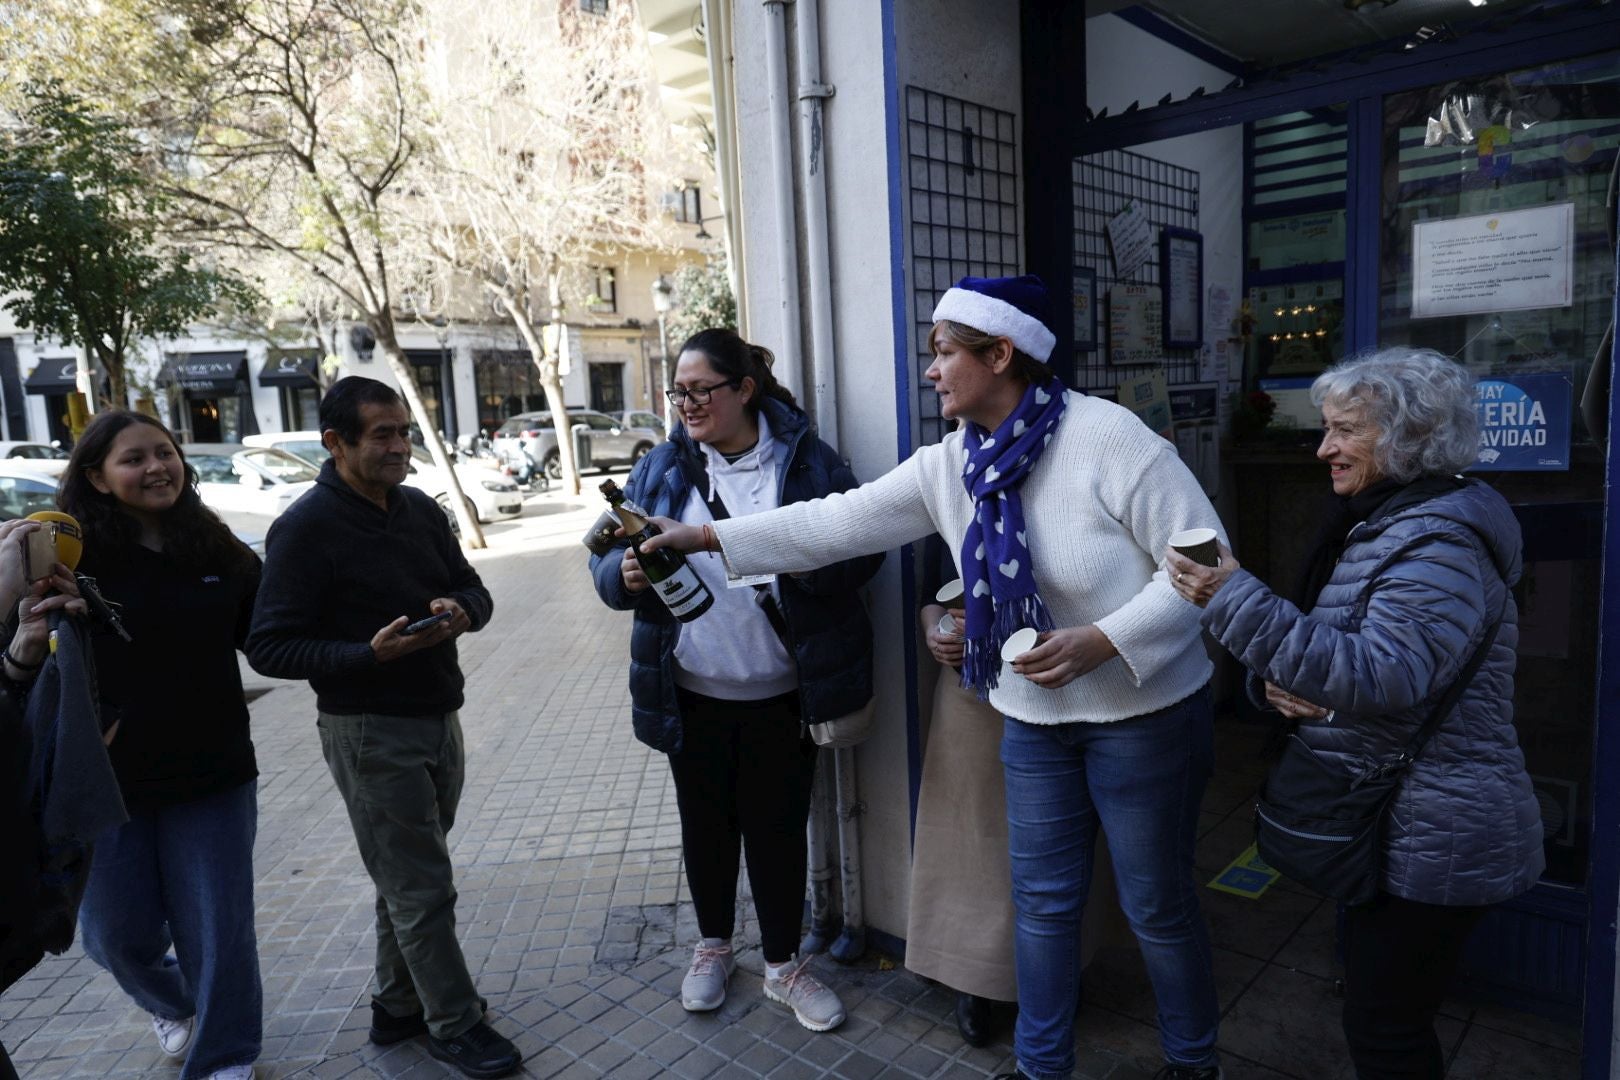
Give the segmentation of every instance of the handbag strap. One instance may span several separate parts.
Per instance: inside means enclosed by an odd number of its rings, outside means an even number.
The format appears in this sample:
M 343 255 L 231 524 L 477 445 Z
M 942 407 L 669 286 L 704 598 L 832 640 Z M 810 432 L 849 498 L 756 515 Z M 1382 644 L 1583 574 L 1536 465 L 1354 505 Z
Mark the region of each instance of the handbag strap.
M 774 596 L 767 585 L 754 584 L 755 601 L 762 610 L 790 658 L 795 655 L 785 618 Z M 708 493 L 703 497 L 714 521 L 721 521 L 729 518 L 729 513 L 718 493 L 718 488 L 696 462 L 692 462 L 686 455 L 681 455 L 681 465 L 688 481 L 701 491 L 704 487 L 697 487 L 705 481 Z
M 1406 767 L 1415 759 L 1454 707 L 1483 663 L 1499 631 L 1507 602 L 1505 592 L 1502 608 L 1487 629 L 1480 643 L 1424 723 L 1411 738 L 1398 756 L 1379 770 L 1385 773 Z

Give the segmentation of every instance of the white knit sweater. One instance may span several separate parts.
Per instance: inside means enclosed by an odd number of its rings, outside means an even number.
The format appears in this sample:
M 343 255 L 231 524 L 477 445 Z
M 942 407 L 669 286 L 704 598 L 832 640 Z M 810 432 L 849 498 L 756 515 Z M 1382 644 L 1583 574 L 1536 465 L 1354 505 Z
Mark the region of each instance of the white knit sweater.
M 1108 722 L 1146 714 L 1185 698 L 1209 680 L 1212 668 L 1200 639 L 1199 610 L 1176 595 L 1159 564 L 1171 533 L 1205 525 L 1226 538 L 1215 510 L 1171 446 L 1125 408 L 1100 399 L 1070 392 L 1062 424 L 1020 490 L 1036 586 L 1058 628 L 1096 624 L 1121 654 L 1058 690 L 1042 689 L 1003 665 L 990 703 L 1004 714 L 1031 723 Z M 885 551 L 935 532 L 946 538 L 960 568 L 959 546 L 972 516 L 972 503 L 960 479 L 965 453 L 960 432 L 952 432 L 941 444 L 924 447 L 889 473 L 854 490 L 714 525 L 728 564 L 736 574 L 801 572 L 850 557 Z

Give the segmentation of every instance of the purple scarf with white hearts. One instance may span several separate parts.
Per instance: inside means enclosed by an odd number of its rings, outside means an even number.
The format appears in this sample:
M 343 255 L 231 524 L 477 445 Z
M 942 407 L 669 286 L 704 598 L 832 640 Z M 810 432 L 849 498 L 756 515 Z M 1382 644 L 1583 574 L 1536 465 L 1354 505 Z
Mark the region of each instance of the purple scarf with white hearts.
M 965 488 L 974 501 L 974 512 L 960 551 L 966 621 L 962 686 L 973 688 L 982 700 L 997 683 L 1001 664 L 1000 649 L 1008 637 L 1023 626 L 1049 631 L 1053 623 L 1034 583 L 1020 495 L 1021 485 L 1051 440 L 1066 408 L 1066 389 L 1055 378 L 1043 387 L 1031 384 L 1012 413 L 990 434 L 972 421 L 963 425 L 966 460 L 962 475 Z

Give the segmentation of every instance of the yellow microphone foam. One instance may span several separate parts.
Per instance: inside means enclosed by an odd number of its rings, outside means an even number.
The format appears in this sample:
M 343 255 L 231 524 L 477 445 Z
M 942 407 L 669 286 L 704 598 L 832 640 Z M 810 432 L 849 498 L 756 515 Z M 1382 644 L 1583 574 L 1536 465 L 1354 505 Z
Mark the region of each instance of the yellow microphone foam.
M 62 511 L 44 510 L 27 515 L 27 520 L 38 521 L 49 525 L 53 530 L 58 560 L 72 570 L 76 569 L 83 552 L 83 532 L 79 522 L 72 516 Z

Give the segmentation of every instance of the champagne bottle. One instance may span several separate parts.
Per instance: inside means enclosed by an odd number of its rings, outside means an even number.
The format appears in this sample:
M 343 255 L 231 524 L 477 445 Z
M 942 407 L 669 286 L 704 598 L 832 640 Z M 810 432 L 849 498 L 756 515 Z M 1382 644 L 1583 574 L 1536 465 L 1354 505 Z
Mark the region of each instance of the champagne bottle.
M 620 522 L 636 554 L 640 567 L 652 584 L 653 590 L 678 620 L 689 622 L 703 615 L 714 603 L 714 596 L 683 555 L 669 548 L 662 548 L 644 552 L 640 544 L 661 531 L 648 520 L 647 513 L 626 499 L 623 492 L 613 480 L 602 482 L 600 489 Z

